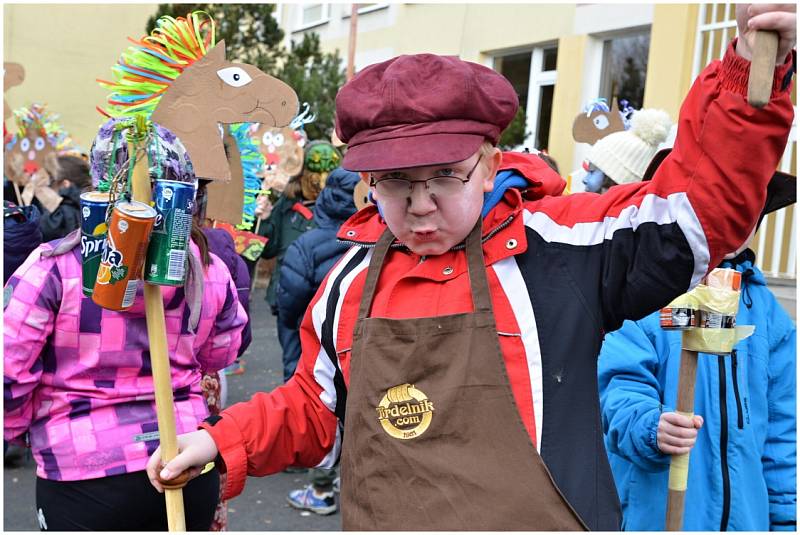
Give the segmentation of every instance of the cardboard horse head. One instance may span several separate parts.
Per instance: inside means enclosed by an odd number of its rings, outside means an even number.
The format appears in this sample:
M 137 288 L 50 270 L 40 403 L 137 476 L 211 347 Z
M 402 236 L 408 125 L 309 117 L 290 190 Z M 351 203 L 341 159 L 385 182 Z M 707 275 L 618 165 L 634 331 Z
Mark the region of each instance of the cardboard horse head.
M 161 17 L 152 33 L 128 48 L 113 68 L 114 82 L 98 81 L 113 92 L 108 97 L 108 109 L 99 111 L 113 117 L 143 113 L 176 134 L 189 151 L 198 179 L 231 181 L 231 169 L 225 153 L 221 124 L 249 122 L 279 127 L 288 125 L 298 110 L 298 98 L 288 85 L 250 65 L 226 61 L 224 41 L 214 43 L 214 20 L 205 12 L 194 12 L 186 18 Z

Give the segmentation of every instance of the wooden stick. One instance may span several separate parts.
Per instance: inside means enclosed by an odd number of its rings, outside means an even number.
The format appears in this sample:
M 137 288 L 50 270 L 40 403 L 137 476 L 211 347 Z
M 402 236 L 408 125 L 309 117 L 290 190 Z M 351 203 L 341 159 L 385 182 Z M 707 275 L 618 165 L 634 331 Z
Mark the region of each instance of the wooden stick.
M 673 455 L 670 462 L 666 526 L 666 531 L 683 531 L 684 498 L 687 485 L 689 461 L 689 453 L 681 455 Z M 696 351 L 682 349 L 679 372 L 678 393 L 676 412 L 690 418 L 694 416 L 694 398 L 697 362 L 698 357 Z
M 357 2 L 351 5 L 351 11 L 348 46 L 348 62 L 346 70 L 346 81 L 349 81 L 355 75 L 355 57 L 357 33 L 358 10 L 360 6 Z
M 23 204 L 21 195 L 18 184 L 15 181 L 11 180 L 14 189 L 17 200 L 18 206 L 27 206 Z
M 150 355 L 154 387 L 162 460 L 166 463 L 177 455 L 178 451 L 173 396 L 162 295 L 159 286 L 145 283 L 144 290 L 147 329 L 150 346 Z M 170 490 L 165 488 L 165 496 L 169 531 L 186 531 L 182 489 Z M 133 172 L 132 186 L 133 200 L 150 204 L 152 194 L 146 157 L 141 157 L 135 164 Z M 128 142 L 128 153 L 132 158 L 137 152 L 134 143 Z
M 778 32 L 758 30 L 755 35 L 749 76 L 748 99 L 749 104 L 757 108 L 761 108 L 769 102 L 772 89 L 778 44 Z

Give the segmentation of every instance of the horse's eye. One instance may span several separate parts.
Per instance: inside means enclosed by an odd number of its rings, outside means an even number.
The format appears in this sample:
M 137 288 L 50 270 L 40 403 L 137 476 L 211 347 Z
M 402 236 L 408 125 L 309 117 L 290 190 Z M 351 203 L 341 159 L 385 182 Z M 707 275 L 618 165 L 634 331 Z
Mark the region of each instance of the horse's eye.
M 241 87 L 249 83 L 252 79 L 242 68 L 233 66 L 235 67 L 228 67 L 217 71 L 217 75 L 227 84 L 234 87 Z

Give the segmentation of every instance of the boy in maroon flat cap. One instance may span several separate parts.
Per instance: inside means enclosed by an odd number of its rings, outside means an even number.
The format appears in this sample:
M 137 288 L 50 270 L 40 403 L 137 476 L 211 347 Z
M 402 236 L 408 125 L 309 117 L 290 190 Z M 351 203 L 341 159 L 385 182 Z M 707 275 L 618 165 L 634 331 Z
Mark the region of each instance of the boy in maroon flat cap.
M 201 430 L 179 437 L 181 453 L 163 468 L 157 451 L 147 467 L 154 486 L 214 459 L 228 473 L 226 496 L 240 494 L 247 475 L 275 474 L 289 465 L 330 467 L 341 457 L 343 528 L 350 530 L 614 530 L 620 527 L 619 503 L 605 453 L 598 404 L 596 359 L 604 332 L 617 329 L 626 318 L 641 318 L 694 286 L 725 254 L 743 242 L 757 220 L 769 179 L 785 147 L 793 112 L 789 96 L 796 15 L 771 6 L 754 6 L 741 17 L 740 40 L 701 74 L 683 105 L 675 149 L 650 182 L 618 186 L 607 193 L 560 196 L 550 170 L 533 155 L 503 154 L 493 146 L 518 109 L 517 97 L 507 80 L 490 69 L 455 58 L 424 54 L 399 57 L 364 69 L 338 92 L 336 134 L 349 147 L 342 166 L 361 173 L 378 205 L 362 209 L 343 225 L 337 237 L 353 246 L 328 275 L 310 305 L 301 328 L 302 358 L 291 381 L 269 393 L 260 393 L 206 421 Z M 755 28 L 774 28 L 782 38 L 771 103 L 759 111 L 746 104 L 749 45 Z

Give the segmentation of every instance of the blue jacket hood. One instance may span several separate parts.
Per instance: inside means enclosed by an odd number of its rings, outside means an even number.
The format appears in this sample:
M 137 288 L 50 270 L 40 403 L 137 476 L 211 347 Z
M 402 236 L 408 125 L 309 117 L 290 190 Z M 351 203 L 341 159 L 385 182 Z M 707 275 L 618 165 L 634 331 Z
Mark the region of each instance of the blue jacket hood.
M 314 209 L 314 221 L 318 228 L 337 228 L 356 211 L 353 196 L 353 191 L 360 178 L 358 174 L 344 169 L 340 167 L 332 171 L 328 177 L 325 186 L 318 196 Z

